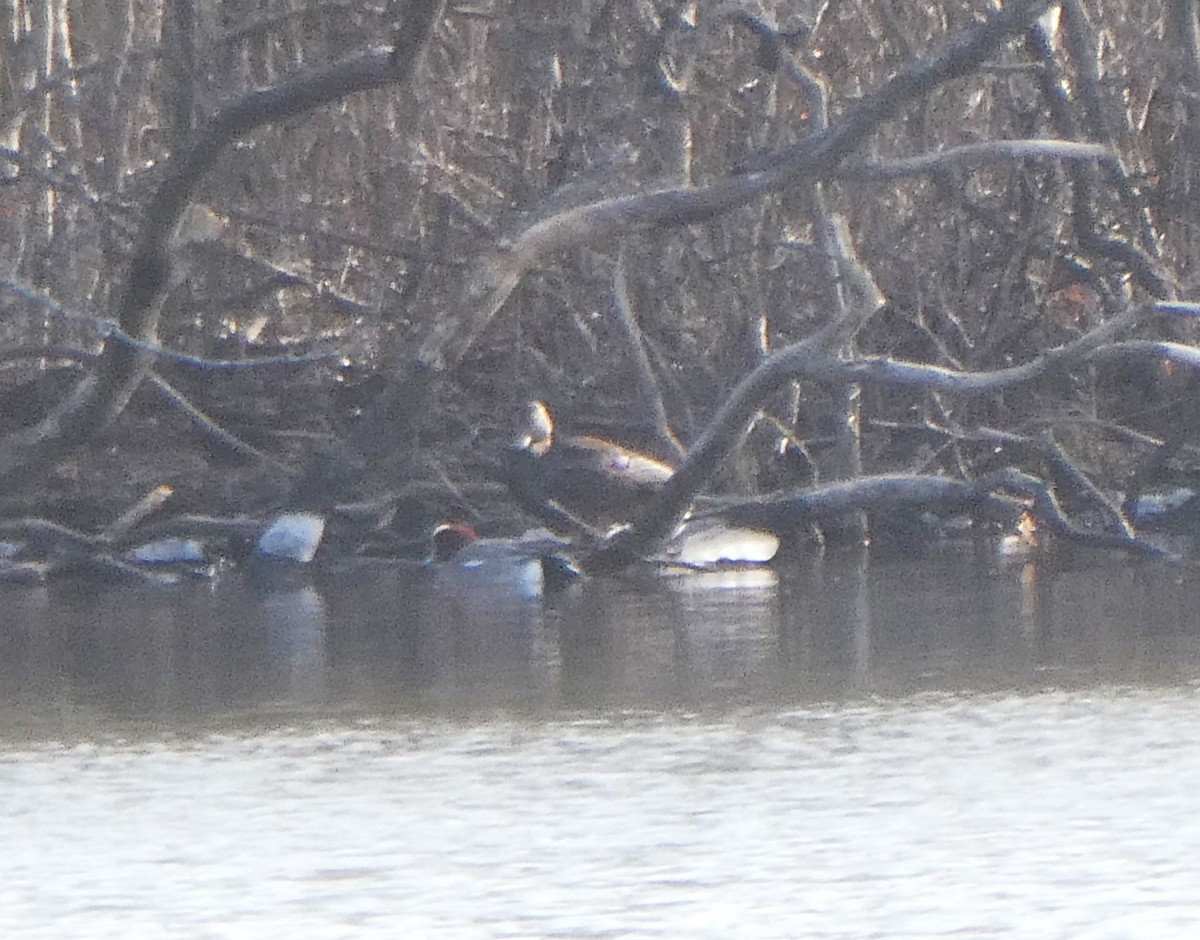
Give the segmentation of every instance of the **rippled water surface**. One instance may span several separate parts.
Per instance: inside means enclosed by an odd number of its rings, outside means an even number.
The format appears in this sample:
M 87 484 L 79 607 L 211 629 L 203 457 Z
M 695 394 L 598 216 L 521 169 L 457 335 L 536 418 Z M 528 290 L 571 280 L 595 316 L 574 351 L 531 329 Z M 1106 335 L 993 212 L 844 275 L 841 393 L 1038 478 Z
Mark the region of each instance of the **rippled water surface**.
M 0 622 L 0 936 L 43 937 L 936 937 L 1194 937 L 1200 920 L 1195 858 L 1200 857 L 1197 578 L 1189 573 L 1110 562 L 1072 573 L 980 566 L 967 557 L 904 563 L 831 562 L 780 578 L 598 581 L 539 605 L 514 597 L 456 597 L 423 573 L 385 571 L 250 585 L 237 581 L 170 592 L 68 588 L 7 590 Z

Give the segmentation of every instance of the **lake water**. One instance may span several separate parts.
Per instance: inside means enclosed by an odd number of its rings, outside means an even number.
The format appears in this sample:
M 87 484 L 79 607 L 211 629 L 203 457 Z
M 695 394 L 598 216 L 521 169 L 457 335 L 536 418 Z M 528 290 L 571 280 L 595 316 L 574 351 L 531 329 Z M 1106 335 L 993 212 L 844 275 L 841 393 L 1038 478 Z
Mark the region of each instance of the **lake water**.
M 1074 571 L 1006 567 L 952 555 L 905 562 L 826 561 L 786 575 L 592 581 L 539 605 L 516 597 L 454 598 L 421 573 L 385 570 L 252 586 L 235 577 L 170 591 L 70 587 L 5 589 L 0 607 L 0 936 L 41 937 L 1194 937 L 1200 921 L 1196 858 L 1200 857 L 1200 624 L 1196 573 L 1108 558 Z

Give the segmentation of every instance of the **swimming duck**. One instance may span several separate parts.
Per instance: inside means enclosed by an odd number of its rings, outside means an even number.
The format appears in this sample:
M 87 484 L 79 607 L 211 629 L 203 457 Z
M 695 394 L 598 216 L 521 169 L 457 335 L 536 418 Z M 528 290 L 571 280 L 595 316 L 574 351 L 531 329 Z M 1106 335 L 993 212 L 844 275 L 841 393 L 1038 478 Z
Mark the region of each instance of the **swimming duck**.
M 544 402 L 534 401 L 527 406 L 524 429 L 504 453 L 503 476 L 511 492 L 531 511 L 544 518 L 547 506 L 557 505 L 578 519 L 594 525 L 605 525 L 628 520 L 647 499 L 653 496 L 674 473 L 674 468 L 655 458 L 603 438 L 591 436 L 563 436 L 556 434 L 552 416 Z
M 320 545 L 325 528 L 325 520 L 322 515 L 310 512 L 286 512 L 278 515 L 262 533 L 256 544 L 257 553 L 264 558 L 299 564 L 311 563 Z
M 724 570 L 764 566 L 773 561 L 780 546 L 779 536 L 768 531 L 733 525 L 711 520 L 686 520 L 664 545 L 660 553 L 652 560 L 660 564 L 698 571 Z
M 523 598 L 532 599 L 564 589 L 580 575 L 579 569 L 562 553 L 567 544 L 542 530 L 534 530 L 517 539 L 480 538 L 473 528 L 465 524 L 451 523 L 437 526 L 432 535 L 432 549 L 426 563 L 443 575 L 453 577 L 457 587 L 467 590 L 514 592 Z

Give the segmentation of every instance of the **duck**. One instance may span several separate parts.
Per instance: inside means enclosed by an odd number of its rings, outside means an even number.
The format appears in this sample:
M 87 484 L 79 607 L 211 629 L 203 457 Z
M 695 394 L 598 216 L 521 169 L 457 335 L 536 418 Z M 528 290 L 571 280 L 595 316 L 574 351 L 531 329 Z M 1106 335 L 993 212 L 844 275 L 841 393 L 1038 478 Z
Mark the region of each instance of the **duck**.
M 526 509 L 546 521 L 556 507 L 582 523 L 601 528 L 627 521 L 672 478 L 675 470 L 670 464 L 607 439 L 593 436 L 565 436 L 557 434 L 551 412 L 543 401 L 532 401 L 526 407 L 524 428 L 503 453 L 501 474 L 511 493 Z
M 717 519 L 686 519 L 666 542 L 660 552 L 650 560 L 668 568 L 698 571 L 712 571 L 755 568 L 769 565 L 775 558 L 780 546 L 780 539 L 777 534 L 765 530 L 727 524 Z
M 284 512 L 277 515 L 261 534 L 255 546 L 258 555 L 266 559 L 304 565 L 312 562 L 320 546 L 327 522 L 322 514 L 308 512 Z
M 432 530 L 431 550 L 424 564 L 442 578 L 454 582 L 456 590 L 515 594 L 523 599 L 535 600 L 545 595 L 562 591 L 580 577 L 580 571 L 565 553 L 568 544 L 543 530 L 533 530 L 517 538 L 481 538 L 472 526 L 461 523 L 443 523 Z

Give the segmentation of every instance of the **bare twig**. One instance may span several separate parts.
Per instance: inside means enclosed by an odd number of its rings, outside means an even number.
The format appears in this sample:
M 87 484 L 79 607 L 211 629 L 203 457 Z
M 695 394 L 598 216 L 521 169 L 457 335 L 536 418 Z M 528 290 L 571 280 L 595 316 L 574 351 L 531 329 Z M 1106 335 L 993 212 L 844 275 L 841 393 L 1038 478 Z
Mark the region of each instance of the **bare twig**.
M 260 461 L 272 467 L 286 476 L 292 476 L 292 471 L 276 459 L 241 440 L 221 427 L 194 405 L 180 392 L 162 377 L 152 373 L 149 378 L 152 386 L 170 405 L 178 410 L 199 430 L 210 439 L 239 457 Z
M 1110 344 L 1099 347 L 1090 354 L 1091 359 L 1127 359 L 1153 357 L 1168 360 L 1191 369 L 1200 371 L 1200 347 L 1167 341 L 1132 340 L 1123 342 Z
M 1065 162 L 1112 162 L 1115 158 L 1112 149 L 1101 145 L 1063 140 L 1041 139 L 1021 139 L 992 141 L 953 147 L 934 153 L 890 160 L 882 163 L 847 162 L 836 172 L 839 178 L 881 181 L 897 179 L 940 171 L 952 166 L 1004 162 L 1023 159 L 1044 159 Z
M 120 516 L 103 529 L 100 538 L 110 544 L 121 540 L 149 516 L 163 506 L 173 493 L 173 488 L 164 484 L 156 487 Z
M 634 360 L 639 388 L 638 401 L 648 408 L 653 417 L 658 438 L 672 450 L 677 460 L 682 460 L 687 452 L 670 427 L 661 391 L 645 348 L 645 342 L 631 304 L 626 277 L 624 253 L 620 252 L 614 273 L 613 306 Z
M 139 340 L 128 334 L 112 321 L 96 316 L 68 311 L 38 291 L 9 280 L 0 280 L 0 288 L 6 289 L 55 317 L 84 324 L 96 330 L 100 335 L 117 343 L 126 344 L 136 351 L 146 353 L 163 362 L 199 371 L 212 372 L 238 372 L 262 369 L 307 367 L 314 363 L 335 360 L 339 354 L 331 352 L 319 352 L 296 355 L 268 356 L 236 360 L 216 360 L 180 353 L 164 348 L 156 343 Z M 67 347 L 58 348 L 24 345 L 0 351 L 0 361 L 12 361 L 31 358 L 65 358 L 80 362 L 95 361 L 97 355 Z

